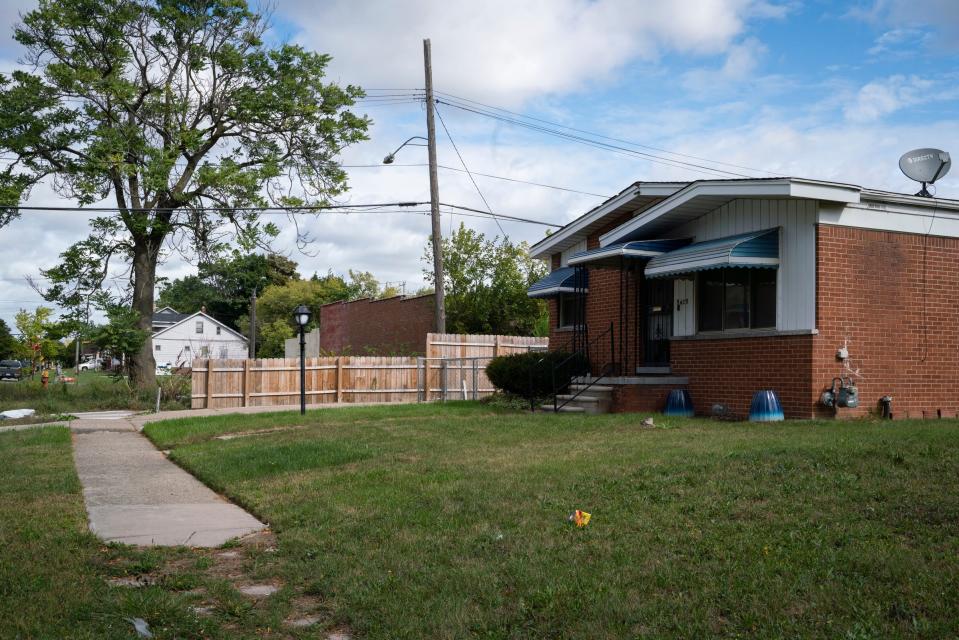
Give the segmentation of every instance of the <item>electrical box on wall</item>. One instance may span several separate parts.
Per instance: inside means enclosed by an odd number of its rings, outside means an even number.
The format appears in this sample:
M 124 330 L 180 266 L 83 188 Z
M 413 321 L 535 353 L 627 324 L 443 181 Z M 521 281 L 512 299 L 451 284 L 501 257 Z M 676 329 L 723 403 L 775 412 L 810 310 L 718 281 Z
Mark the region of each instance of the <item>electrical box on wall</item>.
M 849 352 L 847 347 L 843 346 L 837 350 L 836 355 L 837 360 L 846 361 L 849 357 Z

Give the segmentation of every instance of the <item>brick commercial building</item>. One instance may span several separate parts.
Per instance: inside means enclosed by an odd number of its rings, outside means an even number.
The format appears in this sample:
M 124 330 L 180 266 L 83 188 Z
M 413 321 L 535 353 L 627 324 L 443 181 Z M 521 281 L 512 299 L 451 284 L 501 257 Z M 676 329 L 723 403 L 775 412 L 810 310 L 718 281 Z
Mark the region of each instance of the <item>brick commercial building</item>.
M 891 397 L 892 417 L 955 416 L 959 410 L 959 201 L 896 194 L 837 183 L 788 178 L 634 184 L 532 247 L 533 257 L 551 260 L 552 274 L 529 289 L 531 296 L 548 298 L 551 315 L 551 349 L 588 350 L 593 376 L 604 374 L 602 384 L 614 385 L 613 410 L 660 410 L 669 389 L 687 387 L 699 415 L 721 410 L 745 417 L 754 391 L 772 389 L 779 395 L 786 417 L 855 416 L 890 407 L 882 398 Z M 855 387 L 859 402 L 856 408 L 823 404 L 821 397 L 837 377 L 836 389 Z
M 347 302 L 335 302 L 322 306 L 320 310 L 320 350 L 325 353 L 360 355 L 425 355 L 427 334 L 435 330 L 433 294 L 411 297 L 398 296 L 381 300 L 363 299 Z

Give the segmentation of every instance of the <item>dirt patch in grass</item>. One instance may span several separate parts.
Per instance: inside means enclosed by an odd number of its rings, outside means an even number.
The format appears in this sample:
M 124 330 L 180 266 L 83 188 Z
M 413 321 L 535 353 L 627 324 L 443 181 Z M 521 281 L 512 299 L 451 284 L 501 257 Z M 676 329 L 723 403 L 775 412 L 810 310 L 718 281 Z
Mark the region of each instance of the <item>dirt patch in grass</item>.
M 237 432 L 215 436 L 215 440 L 231 440 L 241 438 L 275 433 L 280 432 L 299 430 L 306 428 L 304 425 L 295 425 L 296 426 L 270 428 L 248 431 Z

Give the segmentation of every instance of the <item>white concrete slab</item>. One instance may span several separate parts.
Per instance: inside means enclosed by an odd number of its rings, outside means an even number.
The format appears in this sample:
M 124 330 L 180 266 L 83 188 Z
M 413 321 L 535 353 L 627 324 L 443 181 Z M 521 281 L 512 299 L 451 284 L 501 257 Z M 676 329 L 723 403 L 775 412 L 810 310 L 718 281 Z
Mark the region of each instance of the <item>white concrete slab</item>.
M 127 422 L 96 421 L 87 419 L 73 433 L 74 457 L 90 521 L 90 529 L 104 540 L 140 545 L 215 547 L 232 538 L 259 531 L 266 526 L 244 510 L 222 498 L 185 471 L 171 462 Z

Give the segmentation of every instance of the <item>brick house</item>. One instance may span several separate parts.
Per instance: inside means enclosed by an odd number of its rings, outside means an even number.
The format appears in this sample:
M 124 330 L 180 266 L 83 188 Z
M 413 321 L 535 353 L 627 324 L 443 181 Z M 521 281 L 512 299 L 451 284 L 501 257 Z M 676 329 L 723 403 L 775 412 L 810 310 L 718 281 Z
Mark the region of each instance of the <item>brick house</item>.
M 736 415 L 745 416 L 755 390 L 775 389 L 787 417 L 855 416 L 878 410 L 881 397 L 892 396 L 893 417 L 956 416 L 959 405 L 959 201 L 904 195 L 837 183 L 791 178 L 736 180 L 707 180 L 685 183 L 637 182 L 532 247 L 533 257 L 551 260 L 551 275 L 530 288 L 529 296 L 548 298 L 551 317 L 550 349 L 583 350 L 588 346 L 593 377 L 603 374 L 602 385 L 613 385 L 613 410 L 660 411 L 669 388 L 688 387 L 698 414 L 710 414 L 719 403 Z M 854 381 L 859 390 L 860 407 L 836 409 L 824 407 L 819 397 L 837 375 Z

